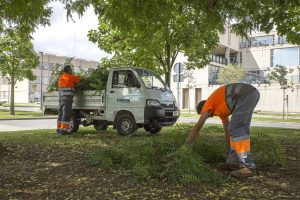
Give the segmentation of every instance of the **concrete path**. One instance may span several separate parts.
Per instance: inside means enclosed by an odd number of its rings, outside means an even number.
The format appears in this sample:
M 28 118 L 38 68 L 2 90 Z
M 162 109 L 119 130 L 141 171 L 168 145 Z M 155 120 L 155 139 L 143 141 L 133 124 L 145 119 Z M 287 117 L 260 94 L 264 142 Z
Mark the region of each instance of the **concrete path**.
M 0 132 L 1 132 L 28 130 L 49 129 L 55 129 L 56 125 L 56 119 L 21 119 L 17 120 L 13 119 L 14 120 L 0 120 Z M 279 128 L 296 129 L 300 130 L 300 123 L 284 122 L 252 122 L 251 126 L 266 127 Z M 198 119 L 196 118 L 179 118 L 179 122 L 194 123 L 198 121 Z M 213 119 L 208 119 L 207 123 L 212 124 L 221 124 L 221 121 L 217 118 L 211 118 Z
M 264 127 L 278 128 L 295 129 L 300 129 L 300 123 L 286 122 L 273 122 L 261 121 L 251 122 L 251 126 Z M 198 121 L 198 118 L 187 118 L 183 117 L 185 118 L 179 118 L 179 122 L 194 123 Z M 218 119 L 217 117 L 215 118 L 208 119 L 206 123 L 213 124 L 222 124 L 220 119 Z

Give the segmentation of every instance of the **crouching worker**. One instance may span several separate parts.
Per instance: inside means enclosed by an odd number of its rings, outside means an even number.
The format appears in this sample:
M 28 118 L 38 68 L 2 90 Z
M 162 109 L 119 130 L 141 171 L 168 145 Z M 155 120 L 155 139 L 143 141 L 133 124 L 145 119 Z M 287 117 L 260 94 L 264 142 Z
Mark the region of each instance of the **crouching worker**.
M 72 112 L 72 108 L 73 98 L 75 94 L 75 85 L 80 82 L 80 77 L 78 76 L 73 75 L 73 71 L 71 65 L 66 65 L 63 70 L 64 72 L 59 78 L 58 86 L 59 94 L 59 106 L 58 110 L 57 129 L 57 134 L 60 134 L 58 135 L 69 133 L 70 123 L 70 119 Z
M 222 86 L 213 92 L 205 102 L 205 100 L 200 102 L 197 107 L 197 113 L 201 115 L 198 121 L 192 129 L 186 140 L 186 144 L 190 144 L 195 138 L 205 122 L 209 117 L 218 116 L 221 118 L 223 124 L 227 146 L 227 161 L 223 164 L 228 169 L 232 170 L 231 175 L 239 177 L 244 177 L 251 176 L 253 172 L 252 171 L 255 167 L 255 162 L 251 159 L 250 146 L 250 134 L 249 129 L 253 112 L 255 107 L 259 100 L 260 95 L 257 89 L 249 84 L 239 83 L 235 83 Z M 228 116 L 232 115 L 230 120 L 230 122 Z

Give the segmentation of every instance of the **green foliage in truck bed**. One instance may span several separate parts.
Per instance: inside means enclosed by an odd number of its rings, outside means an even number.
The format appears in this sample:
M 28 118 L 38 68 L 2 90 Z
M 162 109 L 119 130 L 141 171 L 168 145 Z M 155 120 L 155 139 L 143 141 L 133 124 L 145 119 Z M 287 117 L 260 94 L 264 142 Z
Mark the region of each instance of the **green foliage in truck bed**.
M 72 69 L 75 71 L 74 74 L 80 76 L 82 80 L 81 81 L 76 87 L 76 91 L 78 92 L 88 90 L 95 90 L 98 92 L 102 91 L 100 90 L 105 90 L 106 86 L 106 84 L 109 72 L 109 70 L 110 69 L 98 66 L 96 68 L 91 70 L 87 71 L 80 67 L 76 70 Z M 63 66 L 61 65 L 56 65 L 53 70 L 51 74 L 51 78 L 52 80 L 48 87 L 49 92 L 58 90 L 58 81 L 60 76 L 63 72 Z

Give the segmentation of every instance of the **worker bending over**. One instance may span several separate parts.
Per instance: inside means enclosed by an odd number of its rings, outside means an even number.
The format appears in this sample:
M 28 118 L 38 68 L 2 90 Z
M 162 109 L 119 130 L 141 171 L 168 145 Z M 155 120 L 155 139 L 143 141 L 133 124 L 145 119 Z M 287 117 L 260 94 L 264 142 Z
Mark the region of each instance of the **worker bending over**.
M 75 94 L 75 87 L 80 81 L 81 80 L 79 76 L 77 76 L 73 75 L 73 71 L 71 65 L 66 65 L 63 70 L 64 72 L 59 78 L 58 86 L 59 96 L 59 107 L 58 111 L 57 128 L 57 134 L 60 134 L 58 135 L 69 133 L 70 125 L 70 118 L 72 114 L 72 108 L 73 98 Z
M 221 118 L 223 125 L 228 149 L 226 165 L 233 170 L 231 174 L 239 177 L 243 177 L 252 175 L 252 171 L 255 167 L 255 162 L 251 159 L 250 146 L 250 134 L 249 129 L 253 112 L 255 107 L 259 100 L 260 95 L 257 89 L 249 84 L 239 83 L 225 85 L 220 87 L 211 94 L 208 99 L 200 102 L 197 107 L 197 113 L 201 115 L 199 120 L 192 129 L 186 140 L 186 144 L 190 144 L 195 138 L 205 122 L 209 117 L 218 116 Z M 238 166 L 238 168 L 234 170 L 231 166 Z M 232 115 L 230 120 L 230 122 L 228 116 Z

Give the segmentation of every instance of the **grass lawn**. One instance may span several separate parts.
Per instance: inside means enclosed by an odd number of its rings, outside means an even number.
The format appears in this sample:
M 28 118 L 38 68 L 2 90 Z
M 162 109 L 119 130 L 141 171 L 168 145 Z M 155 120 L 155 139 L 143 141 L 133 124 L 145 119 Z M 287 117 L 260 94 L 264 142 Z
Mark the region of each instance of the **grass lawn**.
M 0 133 L 0 199 L 140 199 L 299 199 L 300 177 L 300 130 L 293 130 L 252 127 L 252 153 L 257 165 L 256 175 L 246 179 L 239 179 L 231 177 L 228 172 L 218 168 L 218 163 L 225 161 L 226 146 L 223 138 L 222 127 L 218 125 L 205 125 L 201 134 L 191 146 L 182 147 L 186 137 L 192 126 L 191 124 L 179 124 L 173 127 L 164 128 L 160 134 L 151 135 L 140 129 L 135 135 L 127 137 L 119 137 L 116 132 L 110 128 L 106 131 L 98 132 L 91 128 L 81 128 L 78 133 L 62 136 L 57 136 L 54 130 L 44 130 Z
M 1 109 L 0 110 L 0 119 L 6 119 L 23 118 L 38 118 L 44 116 L 51 116 L 49 115 L 44 115 L 43 113 L 39 112 L 23 111 L 15 111 L 15 115 L 10 115 L 10 111 L 9 110 Z

